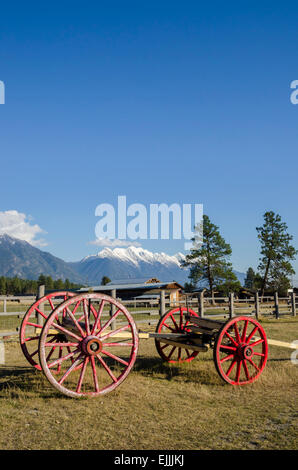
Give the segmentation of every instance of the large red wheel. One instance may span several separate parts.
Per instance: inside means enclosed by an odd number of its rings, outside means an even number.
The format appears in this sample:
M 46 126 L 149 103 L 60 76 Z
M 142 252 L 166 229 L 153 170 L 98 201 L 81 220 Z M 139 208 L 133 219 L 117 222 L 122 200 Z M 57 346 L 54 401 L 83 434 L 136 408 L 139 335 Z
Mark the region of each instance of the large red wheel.
M 156 333 L 184 333 L 188 331 L 187 326 L 190 322 L 184 318 L 184 314 L 188 313 L 192 316 L 198 317 L 198 314 L 189 308 L 183 307 L 177 307 L 166 313 L 160 320 L 156 329 Z M 156 349 L 163 360 L 170 363 L 185 362 L 189 362 L 195 358 L 198 354 L 198 351 L 194 351 L 167 344 L 155 339 Z
M 265 331 L 255 319 L 243 316 L 239 316 L 232 319 L 225 323 L 218 333 L 214 346 L 214 360 L 216 368 L 221 378 L 228 383 L 235 385 L 243 385 L 254 382 L 260 375 L 266 365 L 268 354 L 268 345 Z
M 132 368 L 136 358 L 138 347 L 138 333 L 135 322 L 127 310 L 121 303 L 109 296 L 98 293 L 84 293 L 71 298 L 59 305 L 48 318 L 41 333 L 39 345 L 39 356 L 42 369 L 50 383 L 60 392 L 70 397 L 97 396 L 112 391 L 123 382 Z M 69 352 L 60 356 L 54 348 L 50 338 L 54 331 L 60 334 L 63 346 L 69 348 Z M 83 322 L 79 322 L 75 317 L 74 310 L 81 304 L 84 312 Z M 109 313 L 112 305 L 115 311 L 111 317 Z M 117 328 L 113 326 L 117 320 Z M 107 306 L 108 312 L 103 311 Z M 66 315 L 62 314 L 66 310 Z
M 57 307 L 57 301 L 61 303 L 70 297 L 74 296 L 74 293 L 65 291 L 60 291 L 51 293 L 39 299 L 34 303 L 30 307 L 23 318 L 20 329 L 20 345 L 25 357 L 29 363 L 37 369 L 42 370 L 38 362 L 38 347 L 40 334 L 43 326 L 43 322 L 45 321 L 55 308 L 55 303 Z M 51 341 L 54 343 L 57 341 L 54 334 Z M 42 318 L 42 322 L 38 321 Z

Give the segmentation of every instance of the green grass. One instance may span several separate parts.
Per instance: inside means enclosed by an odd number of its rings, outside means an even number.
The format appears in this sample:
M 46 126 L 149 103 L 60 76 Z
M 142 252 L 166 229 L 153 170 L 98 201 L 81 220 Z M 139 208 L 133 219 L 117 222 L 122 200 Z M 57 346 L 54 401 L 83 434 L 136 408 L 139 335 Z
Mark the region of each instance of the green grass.
M 258 381 L 250 385 L 237 388 L 224 383 L 218 376 L 213 363 L 212 351 L 200 355 L 189 364 L 171 365 L 162 363 L 155 349 L 154 340 L 141 340 L 138 356 L 134 368 L 126 380 L 112 393 L 93 399 L 72 399 L 59 394 L 48 382 L 42 373 L 29 366 L 21 353 L 18 342 L 6 342 L 6 364 L 0 367 L 0 449 L 126 449 L 142 450 L 155 449 L 296 449 L 298 440 L 297 386 L 298 366 L 291 363 L 290 358 L 292 350 L 270 346 L 269 359 L 265 370 Z M 289 318 L 280 320 L 266 320 L 262 322 L 269 338 L 290 341 L 298 339 L 298 320 Z

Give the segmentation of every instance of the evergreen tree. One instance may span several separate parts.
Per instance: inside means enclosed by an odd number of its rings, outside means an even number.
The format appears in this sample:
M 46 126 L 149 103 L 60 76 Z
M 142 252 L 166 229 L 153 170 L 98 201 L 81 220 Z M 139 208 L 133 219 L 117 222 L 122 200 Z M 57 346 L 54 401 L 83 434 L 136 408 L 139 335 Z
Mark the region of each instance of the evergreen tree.
M 5 295 L 6 293 L 6 280 L 4 276 L 1 276 L 0 279 L 0 295 Z
M 207 281 L 211 296 L 213 298 L 215 289 L 220 290 L 238 290 L 241 286 L 236 276 L 233 272 L 231 263 L 229 261 L 232 251 L 230 246 L 223 238 L 220 234 L 217 226 L 212 223 L 207 215 L 204 215 L 202 224 L 195 227 L 195 235 L 192 240 L 194 244 L 190 254 L 186 256 L 186 260 L 182 263 L 182 267 L 189 266 L 190 268 L 189 278 L 194 286 L 200 281 Z
M 63 283 L 62 279 L 58 279 L 54 281 L 54 289 L 58 291 L 61 290 L 65 289 L 64 288 L 64 281 Z
M 260 262 L 258 268 L 262 276 L 261 295 L 264 295 L 265 289 L 270 288 L 284 293 L 286 286 L 290 286 L 290 281 L 289 277 L 295 273 L 290 261 L 295 259 L 297 251 L 290 243 L 293 238 L 287 231 L 288 228 L 286 223 L 282 222 L 279 214 L 275 214 L 273 211 L 269 211 L 264 214 L 264 225 L 256 228 L 261 245 L 261 253 Z
M 249 267 L 246 273 L 246 277 L 244 282 L 244 286 L 249 289 L 251 289 L 255 288 L 255 277 L 256 275 L 252 267 Z
M 39 278 L 38 279 L 38 285 L 46 285 L 46 276 L 44 274 L 40 274 Z
M 53 290 L 54 288 L 54 282 L 51 276 L 46 276 L 45 281 L 45 286 L 46 290 Z
M 105 285 L 111 282 L 111 279 L 109 277 L 105 276 L 103 276 L 101 281 L 101 285 Z

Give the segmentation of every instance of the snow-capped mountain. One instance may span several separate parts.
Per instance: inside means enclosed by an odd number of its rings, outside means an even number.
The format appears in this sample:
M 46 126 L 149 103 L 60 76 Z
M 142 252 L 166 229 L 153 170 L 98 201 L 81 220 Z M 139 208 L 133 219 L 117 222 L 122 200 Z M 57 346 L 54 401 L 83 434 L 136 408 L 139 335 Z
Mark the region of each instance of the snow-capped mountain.
M 165 253 L 154 253 L 140 247 L 131 246 L 127 248 L 105 248 L 95 255 L 87 256 L 79 262 L 71 263 L 73 268 L 85 279 L 88 284 L 100 283 L 102 276 L 107 276 L 111 279 L 132 279 L 148 277 L 156 277 L 161 281 L 166 281 L 175 280 L 183 284 L 187 281 L 188 275 L 188 270 L 180 268 L 180 263 L 185 257 L 181 252 L 174 255 L 169 255 Z
M 62 278 L 64 281 L 67 277 L 71 282 L 80 283 L 84 282 L 77 272 L 66 262 L 61 259 L 54 256 L 33 246 L 26 241 L 18 239 L 3 233 L 0 237 L 0 276 L 12 277 L 16 276 L 20 278 L 29 279 L 36 279 L 42 274 L 50 276 L 54 279 Z
M 0 236 L 0 276 L 11 277 L 15 276 L 28 279 L 37 279 L 40 274 L 49 275 L 54 279 L 68 279 L 72 282 L 88 285 L 99 285 L 103 276 L 108 276 L 111 280 L 128 279 L 140 279 L 154 277 L 162 281 L 175 281 L 183 285 L 188 279 L 189 270 L 180 266 L 181 261 L 185 260 L 185 255 L 178 253 L 174 255 L 169 255 L 165 253 L 154 253 L 140 247 L 131 246 L 127 248 L 105 248 L 95 255 L 90 255 L 77 262 L 66 262 L 31 245 L 27 242 L 5 234 Z M 244 280 L 245 274 L 234 271 L 242 285 Z

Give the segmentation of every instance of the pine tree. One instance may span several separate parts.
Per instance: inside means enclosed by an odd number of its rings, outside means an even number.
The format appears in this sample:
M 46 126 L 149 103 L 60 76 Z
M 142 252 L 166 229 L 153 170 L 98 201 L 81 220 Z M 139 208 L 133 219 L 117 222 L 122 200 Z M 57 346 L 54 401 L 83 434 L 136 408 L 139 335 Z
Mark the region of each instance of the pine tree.
M 101 281 L 101 285 L 105 285 L 111 282 L 111 279 L 109 277 L 105 276 L 103 276 Z
M 298 252 L 290 243 L 293 237 L 286 232 L 288 228 L 285 222 L 282 222 L 279 214 L 275 214 L 273 211 L 269 211 L 264 214 L 264 225 L 256 228 L 261 245 L 261 253 L 260 262 L 258 268 L 262 276 L 261 295 L 264 295 L 265 289 L 269 287 L 277 291 L 284 292 L 290 285 L 290 281 L 289 277 L 295 273 L 290 261 L 295 259 Z
M 6 280 L 4 276 L 1 276 L 0 279 L 0 295 L 5 295 L 6 293 Z
M 256 275 L 252 267 L 249 267 L 246 273 L 246 277 L 244 282 L 244 286 L 249 289 L 251 289 L 255 288 L 255 279 Z
M 236 291 L 241 287 L 239 282 L 232 269 L 232 265 L 229 261 L 232 251 L 230 246 L 223 238 L 220 234 L 217 226 L 212 223 L 207 215 L 204 215 L 202 224 L 195 227 L 195 235 L 192 240 L 194 244 L 190 254 L 186 256 L 185 262 L 181 263 L 183 267 L 190 266 L 190 271 L 189 278 L 192 284 L 196 284 L 200 281 L 207 281 L 211 296 L 213 298 L 215 289 L 223 291 L 231 290 Z

